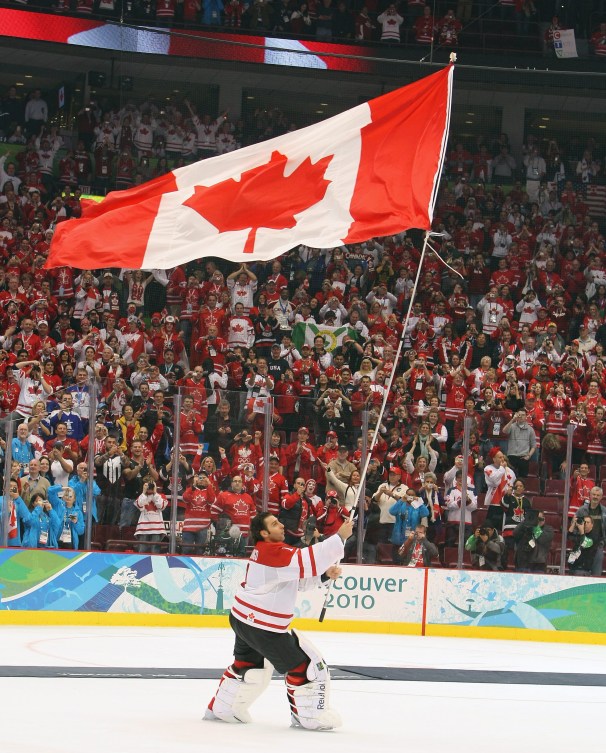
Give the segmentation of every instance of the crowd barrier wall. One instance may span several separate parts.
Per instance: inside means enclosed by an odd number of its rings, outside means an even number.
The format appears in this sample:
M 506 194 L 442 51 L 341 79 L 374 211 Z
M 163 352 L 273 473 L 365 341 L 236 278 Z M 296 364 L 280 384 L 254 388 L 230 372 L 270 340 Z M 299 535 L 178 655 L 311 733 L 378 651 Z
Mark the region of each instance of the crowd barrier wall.
M 603 579 L 484 571 L 343 565 L 343 575 L 332 585 L 325 622 L 317 621 L 326 594 L 325 588 L 299 593 L 295 625 L 303 629 L 570 642 L 606 644 L 606 583 Z M 235 592 L 245 574 L 247 560 L 121 553 L 10 549 L 0 549 L 0 624 L 72 624 L 225 627 Z

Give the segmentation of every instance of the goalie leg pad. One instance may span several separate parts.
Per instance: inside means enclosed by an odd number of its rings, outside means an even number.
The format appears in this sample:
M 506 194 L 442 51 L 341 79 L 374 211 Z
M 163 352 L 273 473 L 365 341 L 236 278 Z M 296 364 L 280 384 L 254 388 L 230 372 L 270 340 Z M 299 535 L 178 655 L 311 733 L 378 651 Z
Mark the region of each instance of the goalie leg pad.
M 293 725 L 312 730 L 328 730 L 341 726 L 341 720 L 339 714 L 330 708 L 330 672 L 322 656 L 315 646 L 305 637 L 295 633 L 301 649 L 310 658 L 306 671 L 307 682 L 300 684 L 300 672 L 294 672 L 292 677 L 287 674 L 285 678 Z
M 248 723 L 252 721 L 248 709 L 267 687 L 272 677 L 273 667 L 266 659 L 263 667 L 247 669 L 242 675 L 235 671 L 232 665 L 225 670 L 215 696 L 211 701 L 205 714 L 205 719 L 218 719 L 230 723 Z

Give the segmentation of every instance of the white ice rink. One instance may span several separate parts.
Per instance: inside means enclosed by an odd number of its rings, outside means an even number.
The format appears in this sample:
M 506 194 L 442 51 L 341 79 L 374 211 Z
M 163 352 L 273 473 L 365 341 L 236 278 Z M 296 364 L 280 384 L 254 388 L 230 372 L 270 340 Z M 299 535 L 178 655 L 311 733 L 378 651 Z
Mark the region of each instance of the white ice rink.
M 445 753 L 449 751 L 488 751 L 492 753 L 585 753 L 604 750 L 603 722 L 606 711 L 606 687 L 535 684 L 492 684 L 465 682 L 335 680 L 332 685 L 332 705 L 343 716 L 343 728 L 322 733 L 291 729 L 283 682 L 275 678 L 264 695 L 252 706 L 253 725 L 235 725 L 202 721 L 203 710 L 218 683 L 214 680 L 174 679 L 4 677 L 0 677 L 0 752 L 5 753 L 189 753 L 200 751 L 250 753 L 257 751 L 281 753 Z M 105 667 L 146 668 L 179 668 L 222 668 L 230 661 L 232 640 L 230 630 L 195 629 L 72 627 L 0 627 L 0 672 L 10 667 L 71 667 L 75 673 L 90 667 L 101 673 Z M 357 634 L 307 633 L 332 665 L 490 670 L 606 675 L 606 647 Z

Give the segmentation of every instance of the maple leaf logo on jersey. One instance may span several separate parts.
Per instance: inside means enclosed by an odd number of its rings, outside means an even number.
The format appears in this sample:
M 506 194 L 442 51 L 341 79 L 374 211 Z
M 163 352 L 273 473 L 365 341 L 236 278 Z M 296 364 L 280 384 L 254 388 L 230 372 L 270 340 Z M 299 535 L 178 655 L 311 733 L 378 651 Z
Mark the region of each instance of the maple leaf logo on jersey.
M 248 512 L 249 508 L 245 501 L 239 498 L 238 500 L 233 506 L 234 511 L 240 515 L 244 515 Z
M 296 214 L 316 204 L 323 199 L 330 182 L 323 177 L 334 155 L 324 157 L 314 164 L 307 158 L 287 177 L 284 173 L 288 158 L 276 150 L 267 163 L 243 172 L 238 180 L 231 178 L 218 183 L 210 187 L 196 186 L 194 194 L 182 204 L 191 208 L 216 227 L 220 232 L 250 229 L 244 248 L 244 253 L 253 253 L 258 228 L 268 228 L 277 230 L 294 228 L 297 223 Z

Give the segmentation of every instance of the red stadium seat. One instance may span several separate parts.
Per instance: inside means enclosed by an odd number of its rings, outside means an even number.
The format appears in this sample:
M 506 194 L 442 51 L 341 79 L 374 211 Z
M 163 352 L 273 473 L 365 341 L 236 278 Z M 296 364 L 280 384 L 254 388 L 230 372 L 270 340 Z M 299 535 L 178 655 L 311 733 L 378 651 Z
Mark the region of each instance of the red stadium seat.
M 537 496 L 532 499 L 532 507 L 537 510 L 554 513 L 561 513 L 562 509 L 562 498 L 553 496 Z
M 92 533 L 92 540 L 96 543 L 100 544 L 102 549 L 104 548 L 107 541 L 111 539 L 121 539 L 120 530 L 118 526 L 95 524 Z
M 385 565 L 394 565 L 393 556 L 393 545 L 386 543 L 379 543 L 377 546 L 377 563 Z
M 544 492 L 544 496 L 554 496 L 563 497 L 564 493 L 565 485 L 565 480 L 561 479 L 546 479 L 545 482 Z
M 456 567 L 458 562 L 458 547 L 444 547 L 444 563 L 446 567 Z M 471 556 L 469 552 L 465 550 L 463 558 L 463 567 L 467 569 L 471 568 Z
M 556 512 L 545 512 L 546 523 L 550 525 L 557 531 L 561 531 L 562 515 Z
M 527 495 L 537 495 L 541 493 L 540 484 L 540 479 L 537 477 L 526 477 L 523 481 Z

